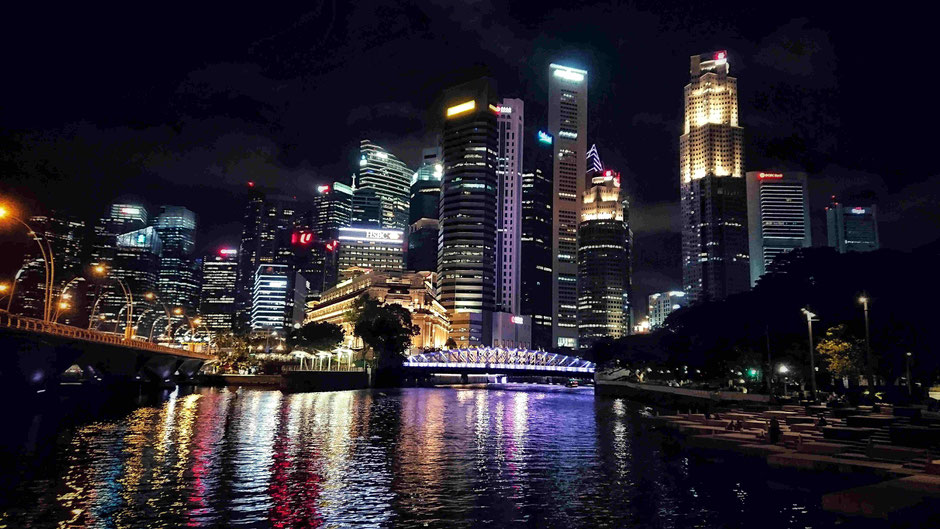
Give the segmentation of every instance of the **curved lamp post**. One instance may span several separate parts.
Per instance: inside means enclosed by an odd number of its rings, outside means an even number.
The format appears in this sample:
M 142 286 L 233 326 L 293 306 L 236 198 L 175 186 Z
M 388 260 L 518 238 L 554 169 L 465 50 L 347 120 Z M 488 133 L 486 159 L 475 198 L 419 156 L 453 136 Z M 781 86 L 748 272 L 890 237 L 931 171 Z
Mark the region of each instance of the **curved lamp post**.
M 45 274 L 44 279 L 45 297 L 44 302 L 43 321 L 49 321 L 52 313 L 52 290 L 51 288 L 54 283 L 54 258 L 52 250 L 47 240 L 44 239 L 24 221 L 13 215 L 11 211 L 7 208 L 0 206 L 0 220 L 8 218 L 21 224 L 27 229 L 30 236 L 38 244 L 43 261 Z M 12 302 L 12 291 L 10 300 Z

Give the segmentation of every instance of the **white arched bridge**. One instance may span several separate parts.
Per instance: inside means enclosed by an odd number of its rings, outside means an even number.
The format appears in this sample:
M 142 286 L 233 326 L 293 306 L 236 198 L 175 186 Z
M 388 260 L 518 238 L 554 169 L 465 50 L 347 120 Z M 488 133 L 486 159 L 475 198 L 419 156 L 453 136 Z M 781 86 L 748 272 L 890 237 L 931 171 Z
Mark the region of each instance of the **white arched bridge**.
M 596 367 L 594 363 L 578 357 L 549 352 L 523 349 L 511 349 L 499 347 L 481 347 L 427 352 L 413 355 L 407 358 L 404 364 L 406 368 L 431 372 L 505 374 L 528 375 L 563 376 L 582 378 L 593 377 Z

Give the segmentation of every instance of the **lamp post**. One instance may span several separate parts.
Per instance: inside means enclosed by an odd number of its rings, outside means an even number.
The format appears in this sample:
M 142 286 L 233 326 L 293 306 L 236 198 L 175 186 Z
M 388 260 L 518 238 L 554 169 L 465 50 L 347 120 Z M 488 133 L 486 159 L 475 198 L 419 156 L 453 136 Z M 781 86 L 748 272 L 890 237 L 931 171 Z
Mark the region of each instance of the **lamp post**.
M 912 352 L 907 352 L 905 356 L 906 362 L 906 383 L 909 395 L 909 397 L 912 396 L 912 384 L 910 368 L 911 368 Z
M 9 292 L 7 302 L 6 311 L 9 313 L 11 309 L 11 305 L 13 300 L 16 285 L 20 277 L 26 269 L 27 264 L 24 264 L 17 272 L 14 277 L 13 280 L 9 285 Z
M 875 390 L 875 381 L 874 376 L 870 341 L 869 318 L 869 298 L 863 295 L 859 298 L 859 302 L 863 305 L 863 309 L 865 326 L 866 350 L 866 375 L 868 379 L 869 389 L 873 394 Z
M 124 295 L 125 301 L 125 306 L 127 310 L 125 329 L 125 340 L 129 341 L 133 339 L 135 334 L 133 324 L 133 295 L 131 290 L 127 284 L 119 278 L 111 277 L 120 287 Z M 100 263 L 93 265 L 93 273 L 100 276 L 106 276 L 107 270 L 105 266 Z
M 158 302 L 162 307 L 168 319 L 167 324 L 167 329 L 166 331 L 168 335 L 169 333 L 172 322 L 172 317 L 170 309 L 166 305 L 154 292 L 148 292 L 143 295 L 147 300 L 154 301 Z M 174 314 L 178 315 L 182 314 L 182 309 L 178 307 L 174 309 Z M 151 337 L 152 335 L 152 328 L 151 330 Z
M 808 338 L 810 359 L 811 375 L 811 384 L 813 395 L 813 399 L 815 402 L 817 395 L 817 390 L 815 366 L 813 340 L 812 325 L 813 319 L 816 315 L 804 307 L 801 311 L 806 315 L 808 330 Z
M 49 321 L 52 313 L 52 290 L 51 288 L 54 283 L 54 258 L 51 247 L 47 241 L 41 237 L 25 222 L 11 213 L 9 209 L 0 206 L 0 220 L 9 218 L 21 224 L 27 229 L 29 234 L 38 244 L 44 265 L 44 290 L 45 297 L 44 302 L 43 321 Z M 10 300 L 12 302 L 12 291 Z
M 57 299 L 56 304 L 57 308 L 53 316 L 52 322 L 57 323 L 58 318 L 61 314 L 61 310 L 69 307 L 62 307 L 64 301 L 69 299 L 69 296 L 67 292 L 69 287 L 75 282 L 80 280 L 84 280 L 84 277 L 80 276 L 76 276 L 65 284 Z M 64 304 L 68 305 L 67 303 Z

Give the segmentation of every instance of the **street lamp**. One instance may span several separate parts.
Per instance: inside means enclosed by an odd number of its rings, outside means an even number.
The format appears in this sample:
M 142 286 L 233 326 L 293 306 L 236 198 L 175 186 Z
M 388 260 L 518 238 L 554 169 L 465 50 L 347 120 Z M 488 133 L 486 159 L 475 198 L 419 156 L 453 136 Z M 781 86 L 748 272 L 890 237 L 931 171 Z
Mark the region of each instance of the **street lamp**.
M 44 284 L 45 292 L 43 320 L 48 322 L 52 313 L 52 290 L 51 288 L 54 283 L 54 260 L 53 253 L 48 241 L 39 236 L 28 224 L 19 218 L 13 215 L 8 207 L 0 206 L 0 220 L 8 218 L 21 224 L 27 229 L 29 234 L 38 244 L 44 265 Z M 12 302 L 12 291 L 10 300 Z
M 907 351 L 905 358 L 906 358 L 906 380 L 909 397 L 912 396 L 912 384 L 910 368 L 911 367 L 912 353 Z
M 814 402 L 816 400 L 817 392 L 813 341 L 812 324 L 816 315 L 806 308 L 800 310 L 806 315 L 808 330 L 808 338 L 810 359 L 811 375 L 811 382 Z
M 870 339 L 869 322 L 869 297 L 862 295 L 858 300 L 863 306 L 865 326 L 866 348 L 867 376 L 870 390 L 874 395 L 875 388 L 875 384 L 872 359 Z
M 84 280 L 84 277 L 80 276 L 76 276 L 65 284 L 59 296 L 56 304 L 61 309 L 61 306 L 64 300 L 70 299 L 68 292 L 69 287 L 75 282 L 80 280 Z M 61 313 L 61 310 L 58 310 L 53 314 L 53 322 L 57 323 L 57 321 Z
M 119 278 L 111 277 L 120 287 L 125 297 L 125 306 L 127 310 L 125 329 L 125 340 L 129 341 L 134 338 L 133 315 L 133 295 L 131 290 L 127 284 Z M 93 272 L 97 275 L 102 276 L 106 276 L 107 272 L 107 268 L 100 263 L 93 266 Z

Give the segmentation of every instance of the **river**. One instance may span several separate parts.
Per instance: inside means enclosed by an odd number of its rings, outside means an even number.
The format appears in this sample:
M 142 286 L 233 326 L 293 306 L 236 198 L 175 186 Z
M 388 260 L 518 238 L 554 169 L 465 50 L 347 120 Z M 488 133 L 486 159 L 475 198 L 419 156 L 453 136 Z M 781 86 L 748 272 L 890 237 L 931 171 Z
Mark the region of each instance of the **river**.
M 592 388 L 508 385 L 485 389 L 431 388 L 291 394 L 268 390 L 199 388 L 187 394 L 174 391 L 157 402 L 112 415 L 73 421 L 52 412 L 30 414 L 17 432 L 6 431 L 0 479 L 5 483 L 0 506 L 0 526 L 15 527 L 462 527 L 723 527 L 800 528 L 833 526 L 837 518 L 820 510 L 817 480 L 773 471 L 754 460 L 700 461 L 667 446 L 639 421 L 632 404 L 621 399 L 595 398 Z

